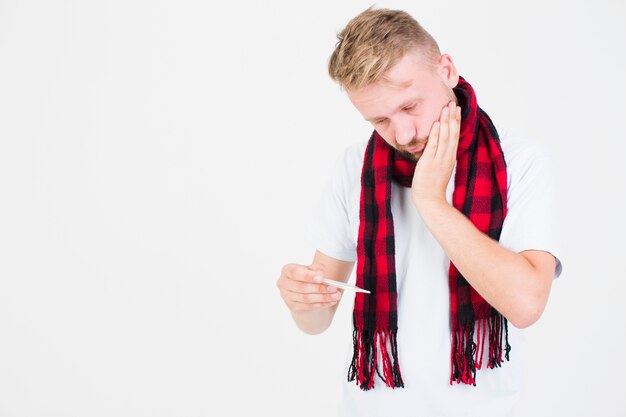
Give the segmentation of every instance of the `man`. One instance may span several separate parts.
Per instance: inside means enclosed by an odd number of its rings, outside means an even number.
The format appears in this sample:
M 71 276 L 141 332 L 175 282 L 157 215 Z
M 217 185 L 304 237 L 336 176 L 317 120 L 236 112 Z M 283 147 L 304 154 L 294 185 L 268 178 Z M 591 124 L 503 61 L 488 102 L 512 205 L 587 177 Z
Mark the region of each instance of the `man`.
M 354 333 L 342 403 L 342 415 L 403 416 L 503 416 L 510 412 L 521 387 L 522 330 L 538 320 L 546 305 L 552 280 L 561 273 L 557 240 L 551 231 L 555 213 L 550 163 L 539 148 L 518 137 L 503 135 L 479 106 L 472 86 L 461 77 L 450 55 L 441 54 L 435 40 L 406 12 L 371 8 L 352 19 L 343 31 L 329 62 L 329 75 L 343 87 L 354 106 L 375 129 L 369 141 L 349 147 L 339 160 L 322 201 L 312 237 L 317 249 L 311 265 L 285 264 L 276 284 L 298 327 L 309 334 L 321 333 L 329 326 L 343 292 L 321 282 L 323 277 L 347 282 L 357 260 L 356 285 L 372 292 L 356 294 L 353 316 Z

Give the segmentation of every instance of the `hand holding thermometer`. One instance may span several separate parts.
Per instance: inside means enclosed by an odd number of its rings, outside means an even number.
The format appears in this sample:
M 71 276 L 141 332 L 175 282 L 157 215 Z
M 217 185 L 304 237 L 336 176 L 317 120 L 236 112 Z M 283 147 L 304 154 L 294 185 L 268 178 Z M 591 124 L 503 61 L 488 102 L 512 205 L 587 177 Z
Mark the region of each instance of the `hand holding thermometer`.
M 324 278 L 323 281 L 325 284 L 346 290 L 349 290 L 363 293 L 370 294 L 370 291 L 363 289 L 359 287 L 348 284 L 338 281 L 332 280 L 328 278 Z

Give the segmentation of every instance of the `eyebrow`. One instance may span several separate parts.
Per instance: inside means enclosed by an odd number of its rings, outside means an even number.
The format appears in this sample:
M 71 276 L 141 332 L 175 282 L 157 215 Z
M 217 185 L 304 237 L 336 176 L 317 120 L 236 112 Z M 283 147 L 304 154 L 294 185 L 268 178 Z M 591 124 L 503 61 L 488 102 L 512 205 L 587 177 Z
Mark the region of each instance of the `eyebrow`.
M 421 97 L 417 96 L 419 97 L 414 97 L 403 102 L 396 110 L 397 111 L 398 109 L 402 109 L 410 105 L 417 105 L 421 103 L 423 101 Z M 387 118 L 386 116 L 381 116 L 379 117 L 375 117 L 365 118 L 365 121 L 372 122 L 377 120 L 381 120 Z

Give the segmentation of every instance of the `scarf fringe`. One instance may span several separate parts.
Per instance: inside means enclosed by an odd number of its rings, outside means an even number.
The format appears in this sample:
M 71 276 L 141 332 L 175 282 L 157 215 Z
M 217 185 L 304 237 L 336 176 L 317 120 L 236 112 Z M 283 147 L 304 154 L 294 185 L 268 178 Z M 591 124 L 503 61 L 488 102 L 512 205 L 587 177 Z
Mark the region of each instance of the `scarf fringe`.
M 450 379 L 450 385 L 454 382 L 476 386 L 476 370 L 481 369 L 485 344 L 485 336 L 488 340 L 488 358 L 487 367 L 491 369 L 502 366 L 503 360 L 503 352 L 505 360 L 509 361 L 509 353 L 511 349 L 508 339 L 508 323 L 505 317 L 497 313 L 485 319 L 463 325 L 457 330 L 452 332 L 451 372 Z M 473 337 L 476 330 L 476 338 Z
M 398 361 L 397 338 L 397 330 L 375 330 L 373 335 L 371 331 L 360 329 L 354 329 L 353 334 L 353 356 L 348 373 L 348 381 L 352 381 L 356 380 L 361 389 L 365 391 L 374 388 L 375 373 L 391 388 L 405 387 L 404 386 Z M 377 364 L 379 349 L 382 362 L 383 375 L 381 375 Z

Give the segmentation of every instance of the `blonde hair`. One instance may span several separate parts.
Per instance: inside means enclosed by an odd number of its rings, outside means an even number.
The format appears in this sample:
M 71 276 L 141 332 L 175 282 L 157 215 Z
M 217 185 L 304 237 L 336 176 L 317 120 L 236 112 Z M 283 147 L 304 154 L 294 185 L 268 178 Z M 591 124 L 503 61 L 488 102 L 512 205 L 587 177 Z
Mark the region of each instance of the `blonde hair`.
M 330 77 L 344 88 L 349 90 L 361 88 L 381 79 L 384 73 L 393 66 L 408 52 L 416 48 L 425 59 L 426 63 L 434 65 L 441 55 L 438 45 L 431 35 L 412 17 L 402 10 L 376 9 L 372 6 L 352 19 L 342 31 L 337 34 L 338 41 L 329 61 L 328 68 Z

